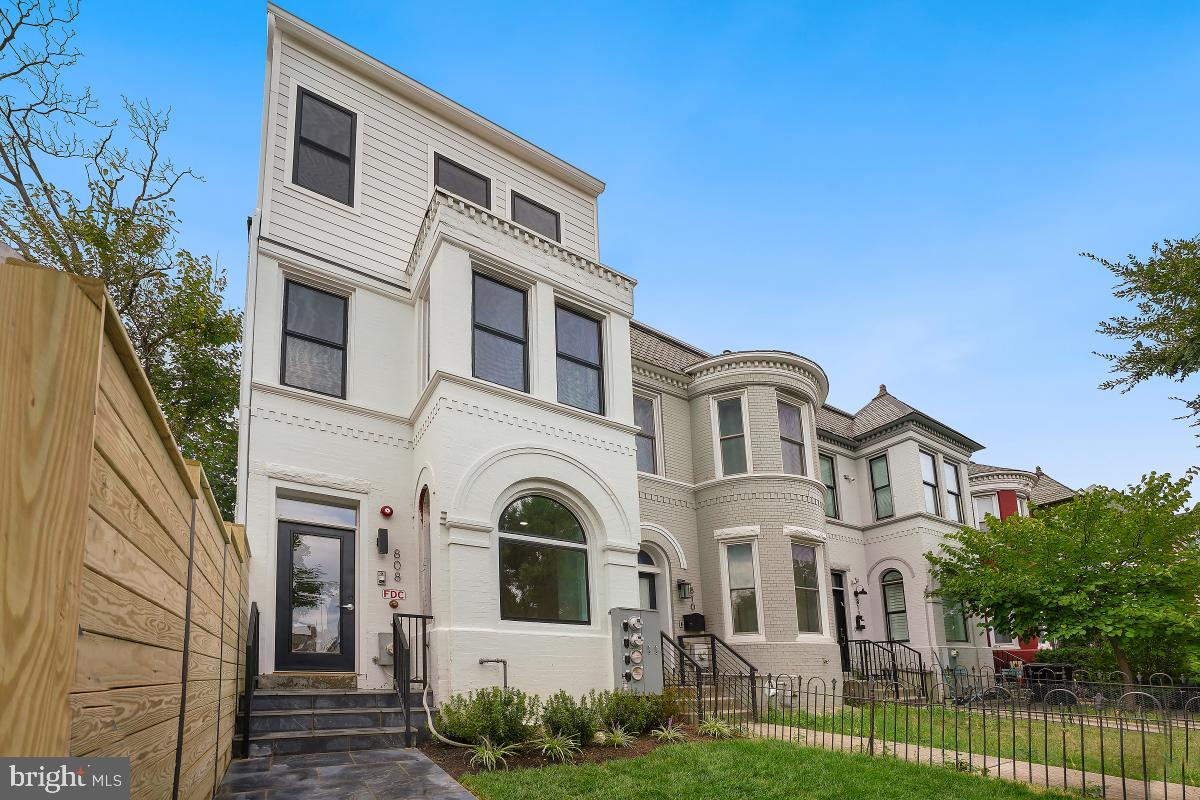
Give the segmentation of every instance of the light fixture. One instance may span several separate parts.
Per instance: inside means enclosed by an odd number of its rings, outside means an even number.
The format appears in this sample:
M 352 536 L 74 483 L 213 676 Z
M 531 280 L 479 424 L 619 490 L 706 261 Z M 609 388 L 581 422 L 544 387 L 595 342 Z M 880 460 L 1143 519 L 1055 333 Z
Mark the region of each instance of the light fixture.
M 677 581 L 677 592 L 680 600 L 688 600 L 692 598 L 693 594 L 692 583 L 681 579 Z
M 868 594 L 868 591 L 864 587 L 860 586 L 854 589 L 853 596 L 857 599 Z

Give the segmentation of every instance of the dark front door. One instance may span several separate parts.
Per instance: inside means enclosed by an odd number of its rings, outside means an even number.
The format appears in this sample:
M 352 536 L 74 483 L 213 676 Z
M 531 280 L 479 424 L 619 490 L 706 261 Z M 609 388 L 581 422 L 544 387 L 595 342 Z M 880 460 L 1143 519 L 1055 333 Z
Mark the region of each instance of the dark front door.
M 280 522 L 278 541 L 276 644 L 276 670 L 355 671 L 354 580 L 354 532 L 299 523 Z
M 836 633 L 839 646 L 843 672 L 849 672 L 851 668 L 850 660 L 846 598 L 845 572 L 832 572 Z

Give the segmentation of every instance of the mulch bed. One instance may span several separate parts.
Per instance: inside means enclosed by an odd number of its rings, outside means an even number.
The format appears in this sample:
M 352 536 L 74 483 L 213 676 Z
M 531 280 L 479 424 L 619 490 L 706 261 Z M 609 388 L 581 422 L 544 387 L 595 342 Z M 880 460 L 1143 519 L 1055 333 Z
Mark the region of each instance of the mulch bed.
M 581 752 L 570 764 L 600 763 L 612 760 L 632 758 L 650 753 L 663 744 L 647 734 L 635 740 L 630 748 L 616 748 L 592 745 L 583 748 Z M 419 749 L 428 757 L 455 779 L 481 771 L 468 764 L 472 750 L 445 745 L 435 741 L 420 745 Z M 506 760 L 508 770 L 543 767 L 557 764 L 534 750 L 523 750 Z M 690 740 L 693 732 L 688 730 Z

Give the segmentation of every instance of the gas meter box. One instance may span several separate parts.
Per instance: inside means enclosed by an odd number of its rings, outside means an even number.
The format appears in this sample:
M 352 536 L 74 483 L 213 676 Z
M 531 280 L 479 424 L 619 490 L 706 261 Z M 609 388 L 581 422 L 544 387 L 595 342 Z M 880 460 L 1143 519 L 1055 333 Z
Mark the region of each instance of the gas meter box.
M 659 613 L 655 610 L 630 608 L 615 608 L 610 610 L 613 642 L 615 687 L 619 690 L 625 690 L 640 694 L 660 694 L 663 689 L 662 656 Z

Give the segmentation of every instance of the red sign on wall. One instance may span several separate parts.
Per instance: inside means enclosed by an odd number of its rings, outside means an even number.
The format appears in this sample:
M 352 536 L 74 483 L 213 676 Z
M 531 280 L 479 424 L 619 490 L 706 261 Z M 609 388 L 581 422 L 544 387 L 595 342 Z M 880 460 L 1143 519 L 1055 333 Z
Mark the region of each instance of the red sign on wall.
M 382 596 L 384 600 L 404 600 L 406 596 L 405 590 L 401 589 L 392 589 L 384 588 L 382 591 Z

